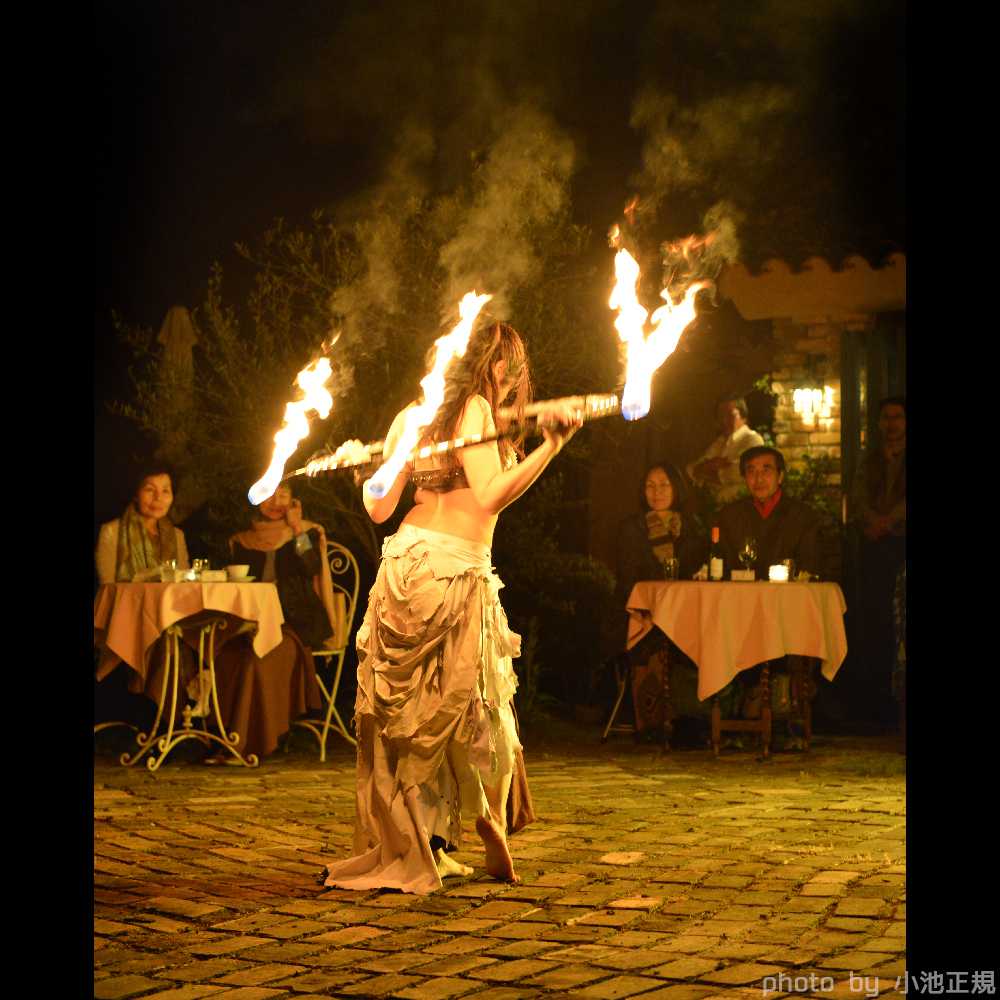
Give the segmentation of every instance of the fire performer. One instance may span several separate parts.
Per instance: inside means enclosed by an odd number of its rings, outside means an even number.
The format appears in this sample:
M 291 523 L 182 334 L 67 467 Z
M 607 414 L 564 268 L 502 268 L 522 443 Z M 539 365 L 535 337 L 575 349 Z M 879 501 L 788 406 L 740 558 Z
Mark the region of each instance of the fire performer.
M 443 877 L 473 872 L 447 856 L 446 846 L 461 844 L 461 817 L 472 818 L 485 847 L 485 868 L 493 878 L 519 882 L 507 842 L 507 803 L 520 749 L 511 702 L 517 682 L 510 659 L 520 654 L 520 636 L 510 631 L 497 593 L 502 585 L 491 566 L 491 543 L 499 513 L 529 488 L 583 422 L 568 403 L 556 402 L 539 416 L 544 442 L 524 458 L 523 435 L 454 451 L 439 459 L 405 464 L 384 496 L 376 498 L 365 483 L 364 503 L 372 519 L 380 524 L 393 514 L 407 480 L 415 485 L 415 503 L 394 535 L 386 539 L 365 619 L 357 634 L 358 678 L 355 719 L 358 747 L 354 857 L 327 866 L 324 885 L 363 890 L 382 886 L 425 895 L 441 887 Z M 424 432 L 424 441 L 496 432 L 497 408 L 509 399 L 520 413 L 531 394 L 525 344 L 510 324 L 495 322 L 473 332 L 467 348 L 447 369 L 443 402 Z M 396 416 L 387 435 L 385 453 L 391 455 L 413 403 Z

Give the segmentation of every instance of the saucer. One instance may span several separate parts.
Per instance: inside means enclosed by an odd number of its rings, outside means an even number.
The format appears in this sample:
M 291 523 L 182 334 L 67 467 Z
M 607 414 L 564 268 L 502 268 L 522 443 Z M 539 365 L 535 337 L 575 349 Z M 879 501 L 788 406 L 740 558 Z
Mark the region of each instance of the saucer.
M 251 582 L 255 580 L 255 576 L 247 576 L 236 579 L 230 579 L 226 582 L 237 583 L 246 583 Z

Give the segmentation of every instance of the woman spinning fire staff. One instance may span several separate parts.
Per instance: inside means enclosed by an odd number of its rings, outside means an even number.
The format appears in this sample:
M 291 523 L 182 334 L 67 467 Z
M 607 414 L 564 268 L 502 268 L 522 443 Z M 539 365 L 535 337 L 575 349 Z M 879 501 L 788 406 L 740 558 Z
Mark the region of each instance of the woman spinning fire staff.
M 364 504 L 377 524 L 393 514 L 407 480 L 416 486 L 415 503 L 394 535 L 386 539 L 365 619 L 357 634 L 358 678 L 355 718 L 358 747 L 354 857 L 327 866 L 324 885 L 360 890 L 385 886 L 424 895 L 441 887 L 443 876 L 473 873 L 447 856 L 446 846 L 461 844 L 461 817 L 472 818 L 485 847 L 486 872 L 500 880 L 519 881 L 507 844 L 506 808 L 519 745 L 511 703 L 517 683 L 510 659 L 520 654 L 520 636 L 510 631 L 497 593 L 502 585 L 491 566 L 491 542 L 499 513 L 526 491 L 581 425 L 581 418 L 568 403 L 555 403 L 539 415 L 545 441 L 525 458 L 521 438 L 486 443 L 404 466 L 384 496 L 376 498 L 365 483 Z M 423 439 L 439 442 L 458 435 L 493 434 L 497 408 L 509 398 L 520 413 L 531 394 L 525 345 L 511 325 L 494 322 L 473 333 L 463 357 L 454 359 L 446 372 L 444 400 Z M 386 439 L 386 454 L 392 454 L 412 404 L 395 417 Z

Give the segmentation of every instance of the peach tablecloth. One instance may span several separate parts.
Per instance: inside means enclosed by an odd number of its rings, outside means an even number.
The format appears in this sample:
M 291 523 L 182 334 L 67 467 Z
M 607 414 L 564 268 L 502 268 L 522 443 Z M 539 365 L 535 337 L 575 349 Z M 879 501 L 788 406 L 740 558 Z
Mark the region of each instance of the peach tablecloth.
M 740 671 L 790 653 L 820 658 L 822 675 L 832 681 L 847 653 L 847 644 L 843 621 L 846 604 L 841 588 L 835 583 L 773 583 L 761 581 L 750 583 L 681 581 L 640 581 L 634 586 L 627 603 L 629 626 L 626 647 L 631 648 L 656 625 L 698 666 L 698 696 L 701 701 L 722 690 Z
M 101 585 L 95 598 L 94 609 L 95 644 L 104 648 L 97 674 L 99 680 L 122 660 L 145 679 L 150 651 L 163 631 L 180 620 L 204 611 L 216 611 L 258 624 L 252 647 L 260 658 L 282 643 L 283 614 L 275 585 L 271 583 L 208 583 L 192 582 L 170 583 L 135 583 L 122 582 Z

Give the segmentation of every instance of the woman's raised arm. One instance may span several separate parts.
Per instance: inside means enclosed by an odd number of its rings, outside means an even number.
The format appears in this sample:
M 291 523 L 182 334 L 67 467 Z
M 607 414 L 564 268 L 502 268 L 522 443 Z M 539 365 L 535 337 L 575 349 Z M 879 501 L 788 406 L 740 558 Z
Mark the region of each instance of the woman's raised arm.
M 543 428 L 544 441 L 519 464 L 508 470 L 502 470 L 497 443 L 491 443 L 463 449 L 458 453 L 477 504 L 494 516 L 513 502 L 529 488 L 582 423 L 581 417 L 567 403 L 558 403 L 538 415 L 540 423 L 552 423 Z M 476 395 L 470 399 L 463 414 L 459 431 L 460 436 L 479 434 L 486 436 L 494 434 L 496 430 L 489 404 L 482 396 Z
M 382 523 L 392 515 L 397 505 L 405 485 L 409 478 L 412 466 L 408 461 L 402 468 L 388 492 L 381 498 L 373 497 L 367 487 L 367 481 L 362 491 L 364 505 L 374 523 Z M 383 455 L 390 456 L 403 432 L 406 413 L 411 407 L 407 407 L 395 417 L 386 437 Z

